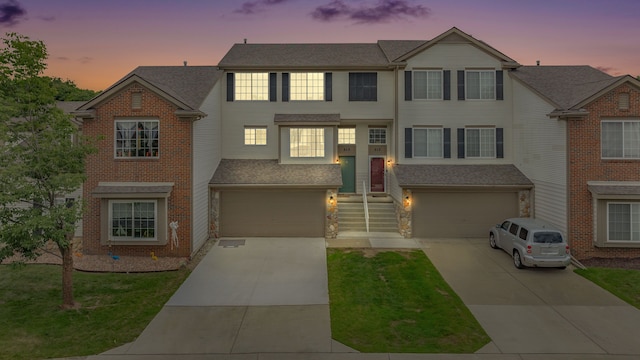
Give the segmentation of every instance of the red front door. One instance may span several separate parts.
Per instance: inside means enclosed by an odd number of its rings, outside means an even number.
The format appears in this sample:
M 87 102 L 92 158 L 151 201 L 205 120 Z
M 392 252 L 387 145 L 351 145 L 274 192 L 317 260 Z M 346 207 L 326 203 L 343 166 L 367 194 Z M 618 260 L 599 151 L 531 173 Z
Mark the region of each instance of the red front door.
M 370 165 L 370 192 L 385 192 L 385 169 L 384 158 L 376 157 L 378 158 L 371 158 Z

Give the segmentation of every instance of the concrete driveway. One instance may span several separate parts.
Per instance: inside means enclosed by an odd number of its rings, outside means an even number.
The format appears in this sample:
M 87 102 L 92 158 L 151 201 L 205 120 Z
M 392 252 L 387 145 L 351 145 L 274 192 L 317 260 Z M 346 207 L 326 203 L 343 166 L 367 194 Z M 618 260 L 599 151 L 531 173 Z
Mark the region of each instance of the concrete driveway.
M 536 268 L 518 270 L 513 265 L 510 257 L 505 251 L 490 249 L 487 239 L 435 239 L 431 240 L 417 240 L 421 247 L 445 279 L 468 307 L 493 341 L 478 353 L 527 354 L 580 354 L 591 356 L 607 354 L 632 355 L 640 357 L 640 311 L 573 272 L 570 267 L 565 270 Z

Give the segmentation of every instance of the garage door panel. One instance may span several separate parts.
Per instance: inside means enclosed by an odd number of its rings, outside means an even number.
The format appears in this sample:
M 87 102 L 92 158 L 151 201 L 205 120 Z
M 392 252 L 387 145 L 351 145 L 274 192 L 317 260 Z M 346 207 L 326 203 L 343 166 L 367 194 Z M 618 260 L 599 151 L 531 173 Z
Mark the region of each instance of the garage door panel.
M 519 212 L 517 192 L 413 192 L 413 233 L 415 237 L 431 238 L 436 237 L 487 237 L 488 230 L 491 226 L 508 217 L 517 217 Z
M 229 237 L 246 236 L 324 236 L 325 191 L 222 191 L 220 197 L 220 235 Z

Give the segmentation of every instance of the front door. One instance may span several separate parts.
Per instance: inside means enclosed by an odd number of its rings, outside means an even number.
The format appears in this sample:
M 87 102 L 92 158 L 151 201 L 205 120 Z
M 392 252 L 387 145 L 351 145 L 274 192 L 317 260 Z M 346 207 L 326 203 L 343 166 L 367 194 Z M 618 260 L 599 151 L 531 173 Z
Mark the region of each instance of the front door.
M 343 186 L 339 190 L 340 193 L 355 193 L 355 156 L 340 156 L 339 161 L 341 166 L 341 170 Z
M 385 192 L 385 167 L 384 158 L 380 157 L 372 157 L 370 163 L 370 192 Z

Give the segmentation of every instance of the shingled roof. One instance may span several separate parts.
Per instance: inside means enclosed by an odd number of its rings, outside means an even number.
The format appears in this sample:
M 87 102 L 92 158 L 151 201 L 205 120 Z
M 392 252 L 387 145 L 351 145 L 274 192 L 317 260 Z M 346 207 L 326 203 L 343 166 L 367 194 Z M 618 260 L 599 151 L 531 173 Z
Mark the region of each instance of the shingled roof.
M 276 160 L 230 159 L 222 159 L 209 184 L 219 187 L 231 186 L 290 187 L 300 186 L 309 187 L 322 187 L 333 188 L 342 186 L 340 164 L 281 164 Z
M 521 172 L 513 165 L 401 165 L 399 164 L 394 166 L 394 171 L 400 187 L 427 187 L 434 186 L 438 187 L 443 186 L 507 186 L 527 188 L 533 187 L 533 183 Z
M 584 100 L 617 81 L 619 77 L 613 77 L 601 71 L 589 66 L 523 66 L 511 72 L 515 78 L 519 79 L 526 85 L 549 100 L 556 106 L 558 110 L 566 110 L 571 109 Z

